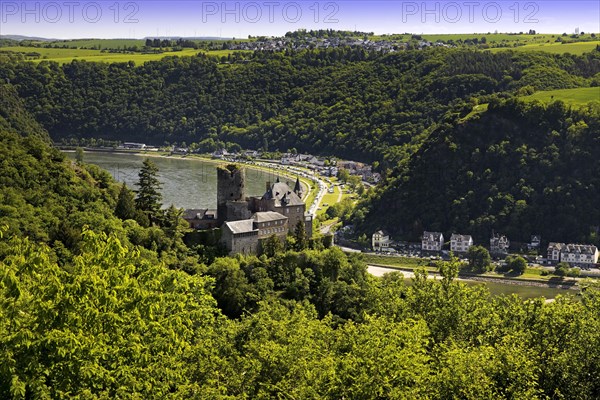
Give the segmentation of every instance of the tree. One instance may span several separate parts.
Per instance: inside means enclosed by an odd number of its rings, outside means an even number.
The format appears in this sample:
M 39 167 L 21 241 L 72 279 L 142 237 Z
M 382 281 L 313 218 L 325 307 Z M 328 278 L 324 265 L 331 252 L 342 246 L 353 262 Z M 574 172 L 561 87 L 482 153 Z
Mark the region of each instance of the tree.
M 182 219 L 183 210 L 172 205 L 165 211 L 164 222 L 163 221 L 164 226 L 163 229 L 168 238 L 175 240 L 177 240 L 182 238 L 186 229 L 189 228 L 189 224 Z
M 132 219 L 136 218 L 136 212 L 134 196 L 132 192 L 128 189 L 125 183 L 123 183 L 120 190 L 117 202 L 115 209 L 115 215 L 123 220 Z
M 300 251 L 304 250 L 308 248 L 308 240 L 305 229 L 304 223 L 301 219 L 296 225 L 294 233 L 295 243 L 295 250 Z
M 283 251 L 283 244 L 277 236 L 273 234 L 267 238 L 262 242 L 262 254 L 264 254 L 268 257 L 273 257 L 277 254 Z
M 565 262 L 561 262 L 556 265 L 555 269 L 554 274 L 558 276 L 563 277 L 568 275 L 570 269 L 570 265 Z
M 82 148 L 77 146 L 75 156 L 77 163 L 81 164 L 84 160 L 84 152 Z
M 526 271 L 527 263 L 525 259 L 523 257 L 519 256 L 510 256 L 506 259 L 508 270 L 513 272 L 519 275 L 521 275 Z
M 347 169 L 341 168 L 340 168 L 337 176 L 339 180 L 345 183 L 347 182 L 350 176 L 350 175 Z
M 473 246 L 469 248 L 467 253 L 467 257 L 469 261 L 469 268 L 472 272 L 479 273 L 483 273 L 490 270 L 491 262 L 491 258 L 488 250 L 481 246 Z
M 139 188 L 137 192 L 136 207 L 147 215 L 151 223 L 157 223 L 160 219 L 160 213 L 162 197 L 160 190 L 162 185 L 158 178 L 157 179 L 158 167 L 148 158 L 144 160 L 143 165 L 139 173 L 139 182 L 136 184 Z

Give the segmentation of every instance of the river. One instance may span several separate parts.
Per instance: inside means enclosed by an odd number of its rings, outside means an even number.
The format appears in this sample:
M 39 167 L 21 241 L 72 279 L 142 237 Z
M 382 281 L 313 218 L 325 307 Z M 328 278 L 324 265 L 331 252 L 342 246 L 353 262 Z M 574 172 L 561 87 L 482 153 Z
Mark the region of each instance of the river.
M 151 158 L 159 170 L 158 177 L 162 184 L 163 205 L 168 206 L 172 204 L 177 207 L 186 209 L 195 208 L 216 208 L 216 196 L 217 178 L 216 171 L 217 163 L 200 160 L 196 158 L 173 158 L 160 156 Z M 124 182 L 131 188 L 135 190 L 139 171 L 145 158 L 145 155 L 95 152 L 84 152 L 84 162 L 97 165 L 108 171 L 117 181 Z M 246 196 L 261 196 L 265 193 L 266 182 L 277 180 L 277 175 L 260 170 L 246 169 Z M 69 158 L 75 158 L 74 152 L 66 152 Z

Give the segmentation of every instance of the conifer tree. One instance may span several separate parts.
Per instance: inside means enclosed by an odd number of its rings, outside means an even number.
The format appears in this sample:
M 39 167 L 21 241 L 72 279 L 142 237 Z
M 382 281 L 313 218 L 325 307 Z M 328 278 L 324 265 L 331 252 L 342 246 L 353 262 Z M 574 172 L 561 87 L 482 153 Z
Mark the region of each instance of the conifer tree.
M 137 192 L 137 196 L 135 201 L 137 209 L 144 212 L 148 216 L 150 223 L 156 223 L 160 221 L 161 214 L 162 196 L 160 192 L 162 185 L 157 176 L 158 172 L 158 168 L 148 157 L 144 162 L 139 174 L 139 182 L 136 184 L 139 188 Z
M 136 213 L 135 202 L 133 193 L 128 189 L 124 182 L 120 191 L 115 209 L 115 215 L 123 220 L 131 219 L 135 219 Z
M 304 250 L 308 248 L 308 239 L 306 234 L 305 227 L 303 221 L 299 221 L 296 225 L 294 233 L 295 241 L 295 250 L 300 251 Z

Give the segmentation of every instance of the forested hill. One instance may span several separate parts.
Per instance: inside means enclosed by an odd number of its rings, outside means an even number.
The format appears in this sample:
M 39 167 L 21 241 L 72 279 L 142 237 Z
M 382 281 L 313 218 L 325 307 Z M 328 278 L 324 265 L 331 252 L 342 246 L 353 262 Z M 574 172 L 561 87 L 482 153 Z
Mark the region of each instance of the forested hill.
M 474 105 L 473 97 L 487 104 L 491 95 L 596 85 L 600 68 L 600 52 L 595 51 L 581 56 L 515 52 L 490 53 L 465 49 L 435 49 L 406 51 L 385 55 L 367 52 L 362 49 L 338 48 L 337 49 L 279 53 L 256 52 L 247 60 L 237 60 L 234 54 L 226 64 L 202 55 L 194 57 L 169 58 L 136 66 L 132 63 L 108 64 L 75 61 L 61 66 L 53 62 L 0 64 L 0 79 L 8 79 L 18 90 L 29 110 L 57 141 L 63 138 L 100 138 L 127 141 L 140 141 L 161 145 L 165 142 L 199 143 L 201 150 L 212 151 L 225 142 L 238 143 L 244 147 L 286 151 L 291 148 L 301 151 L 368 161 L 378 161 L 388 168 L 416 150 L 421 142 L 440 121 L 469 113 Z
M 459 232 L 473 234 L 476 240 L 485 244 L 493 230 L 507 234 L 512 240 L 527 241 L 530 234 L 541 234 L 547 241 L 588 242 L 599 244 L 600 209 L 597 204 L 600 196 L 600 109 L 597 105 L 579 110 L 571 110 L 559 101 L 544 107 L 541 103 L 527 104 L 511 100 L 504 102 L 492 102 L 487 113 L 463 123 L 444 126 L 435 131 L 412 157 L 404 169 L 396 169 L 394 178 L 369 208 L 361 208 L 358 213 L 365 222 L 364 229 L 382 226 L 399 235 L 415 239 L 425 230 L 441 231 L 445 233 Z
M 439 264 L 443 279 L 428 279 L 419 271 L 409 286 L 398 272 L 379 279 L 370 276 L 359 254 L 345 256 L 339 249 L 288 251 L 269 255 L 220 258 L 203 266 L 204 250 L 185 246 L 173 224 L 143 228 L 135 220 L 116 218 L 117 188 L 107 172 L 66 159 L 48 144 L 9 87 L 0 87 L 0 253 L 0 399 L 125 398 L 162 399 L 248 398 L 445 399 L 458 397 L 468 399 L 594 399 L 600 394 L 600 290 L 591 282 L 580 298 L 561 296 L 549 304 L 542 298 L 526 301 L 517 296 L 492 297 L 482 285 L 469 286 L 456 281 L 458 263 Z

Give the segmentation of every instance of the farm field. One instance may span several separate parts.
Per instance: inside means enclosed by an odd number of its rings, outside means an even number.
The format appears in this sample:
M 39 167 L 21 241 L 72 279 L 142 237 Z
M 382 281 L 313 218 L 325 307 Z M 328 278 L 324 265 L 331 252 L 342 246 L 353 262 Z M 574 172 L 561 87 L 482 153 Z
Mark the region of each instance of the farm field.
M 580 55 L 587 52 L 593 51 L 598 46 L 600 46 L 600 41 L 588 41 L 590 42 L 561 43 L 547 43 L 529 44 L 522 46 L 507 48 L 498 48 L 490 49 L 490 51 L 495 52 L 507 50 L 522 51 L 541 51 L 556 54 L 570 53 L 576 55 Z
M 528 96 L 521 97 L 522 100 L 529 101 L 538 100 L 544 102 L 550 102 L 558 100 L 561 100 L 566 103 L 575 106 L 583 106 L 594 101 L 600 102 L 600 87 L 593 87 L 589 88 L 584 88 L 564 89 L 548 91 L 540 91 Z
M 51 42 L 52 45 L 65 46 L 72 48 L 86 48 L 90 49 L 94 48 L 99 50 L 106 49 L 121 49 L 135 46 L 142 47 L 145 45 L 145 40 L 139 39 L 79 39 L 77 40 L 68 40 Z
M 52 61 L 62 64 L 68 63 L 74 60 L 83 60 L 93 62 L 99 62 L 112 63 L 133 61 L 136 63 L 141 64 L 147 61 L 156 61 L 168 56 L 193 56 L 204 51 L 208 56 L 221 57 L 239 51 L 233 50 L 220 50 L 207 52 L 203 50 L 187 49 L 179 51 L 166 52 L 157 54 L 129 53 L 113 53 L 103 52 L 99 50 L 81 49 L 62 49 L 48 48 L 26 47 L 14 46 L 16 47 L 1 47 L 0 52 L 5 51 L 9 51 L 19 53 L 39 53 L 41 58 L 37 59 L 32 59 L 33 62 Z

